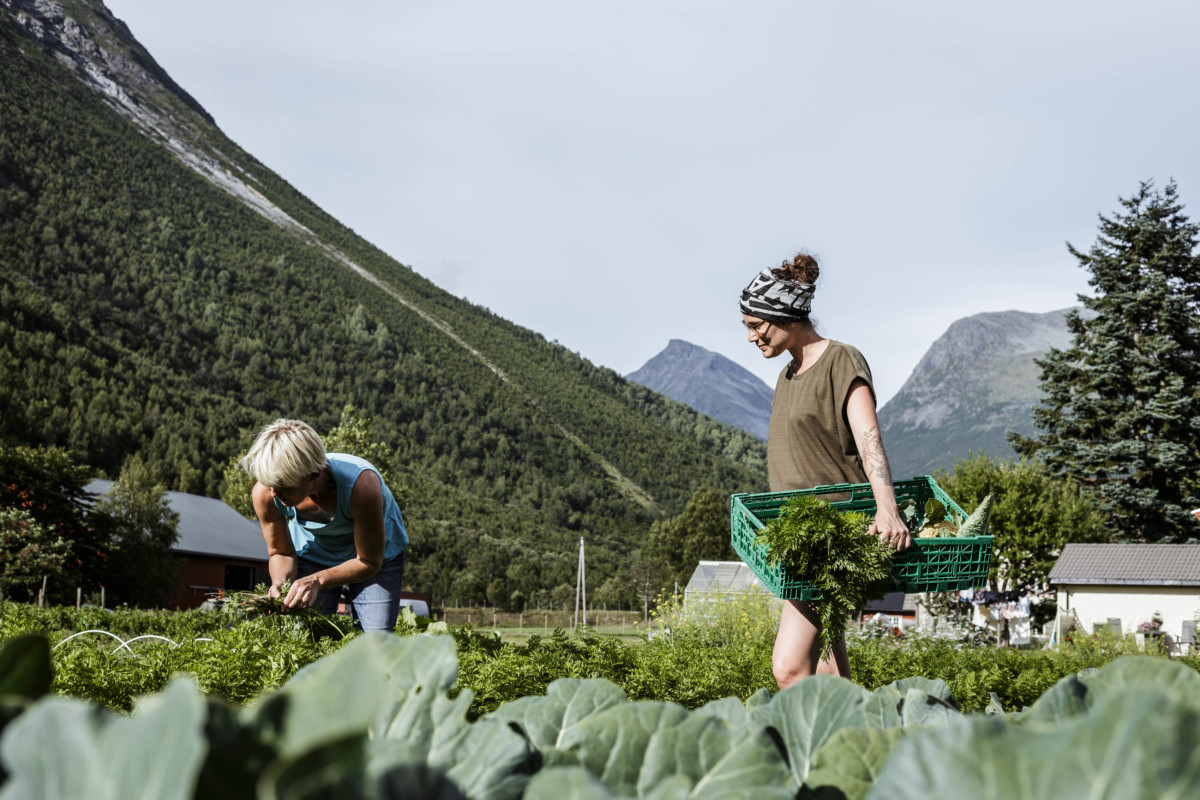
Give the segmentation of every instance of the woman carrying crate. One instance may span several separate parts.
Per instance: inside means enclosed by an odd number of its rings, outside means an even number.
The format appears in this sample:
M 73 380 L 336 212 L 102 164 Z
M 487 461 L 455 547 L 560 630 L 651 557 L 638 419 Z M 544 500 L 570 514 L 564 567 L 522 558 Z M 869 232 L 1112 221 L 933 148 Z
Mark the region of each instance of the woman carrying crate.
M 786 354 L 791 357 L 777 379 L 768 433 L 768 469 L 771 492 L 847 483 L 870 483 L 876 502 L 876 515 L 870 531 L 902 551 L 912 544 L 911 534 L 896 503 L 888 461 L 880 434 L 870 368 L 860 352 L 852 346 L 820 336 L 809 316 L 819 268 L 814 257 L 801 253 L 778 268 L 761 270 L 741 293 L 740 306 L 749 341 L 758 347 L 766 359 Z M 787 599 L 783 604 L 773 655 L 773 672 L 781 690 L 816 673 L 851 676 L 844 638 L 822 659 L 819 643 L 819 618 L 813 603 Z

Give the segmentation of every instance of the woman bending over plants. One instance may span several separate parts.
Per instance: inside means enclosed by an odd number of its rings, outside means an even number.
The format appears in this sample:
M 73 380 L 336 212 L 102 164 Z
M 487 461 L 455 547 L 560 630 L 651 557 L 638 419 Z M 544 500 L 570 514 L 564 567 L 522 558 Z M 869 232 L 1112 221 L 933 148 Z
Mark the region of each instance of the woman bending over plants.
M 788 491 L 842 483 L 870 483 L 876 502 L 876 515 L 868 530 L 901 551 L 912 544 L 911 534 L 896 503 L 888 461 L 880 434 L 870 368 L 857 348 L 819 335 L 809 315 L 819 269 L 816 259 L 802 252 L 778 268 L 761 270 L 742 292 L 740 306 L 749 341 L 760 349 L 765 359 L 787 354 L 791 357 L 777 379 L 768 433 L 768 472 L 771 491 Z M 784 601 L 772 659 L 774 676 L 781 690 L 812 674 L 823 673 L 849 677 L 850 670 L 844 637 L 825 653 L 820 644 L 821 621 L 815 602 Z
M 262 429 L 241 464 L 256 481 L 251 496 L 269 552 L 270 597 L 282 597 L 285 608 L 314 607 L 326 614 L 336 613 L 342 587 L 346 585 L 354 619 L 363 630 L 394 630 L 398 614 L 408 538 L 397 502 L 375 467 L 365 460 L 348 454 L 326 453 L 320 435 L 303 421 L 281 419 Z M 292 581 L 285 595 L 281 590 L 286 581 Z

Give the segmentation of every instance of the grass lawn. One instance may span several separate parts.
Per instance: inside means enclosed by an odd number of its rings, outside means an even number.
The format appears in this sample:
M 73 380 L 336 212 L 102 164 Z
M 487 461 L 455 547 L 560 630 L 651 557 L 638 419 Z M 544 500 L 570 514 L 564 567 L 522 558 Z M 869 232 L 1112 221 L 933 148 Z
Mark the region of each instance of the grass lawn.
M 504 642 L 524 642 L 532 635 L 549 636 L 557 627 L 569 632 L 573 631 L 574 611 L 528 610 L 522 613 L 497 611 L 489 607 L 478 608 L 443 608 L 434 610 L 437 617 L 452 626 L 468 623 L 479 630 L 491 630 L 497 632 Z M 590 632 L 616 636 L 628 642 L 637 642 L 648 630 L 640 612 L 612 610 L 589 610 L 586 618 Z

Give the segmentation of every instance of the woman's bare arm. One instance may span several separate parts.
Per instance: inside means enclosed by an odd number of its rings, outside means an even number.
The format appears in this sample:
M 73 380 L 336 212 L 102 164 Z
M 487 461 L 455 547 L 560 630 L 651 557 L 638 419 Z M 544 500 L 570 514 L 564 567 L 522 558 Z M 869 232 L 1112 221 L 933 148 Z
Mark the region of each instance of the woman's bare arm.
M 900 512 L 895 498 L 890 468 L 882 440 L 872 392 L 868 384 L 860 378 L 852 383 L 846 402 L 846 415 L 876 501 L 876 516 L 870 530 L 900 550 L 907 549 L 912 543 L 911 534 Z
M 252 492 L 252 503 L 260 524 L 267 547 L 268 555 L 268 570 L 271 580 L 271 586 L 268 592 L 269 596 L 276 597 L 280 596 L 280 587 L 285 581 L 293 579 L 296 575 L 298 566 L 286 519 L 280 514 L 273 501 L 273 495 L 268 487 L 256 482 Z
M 294 581 L 284 604 L 289 607 L 314 605 L 318 592 L 323 588 L 363 581 L 373 576 L 382 567 L 385 543 L 382 485 L 379 476 L 371 470 L 365 470 L 357 477 L 351 496 L 351 515 L 354 521 L 354 534 L 357 557 Z

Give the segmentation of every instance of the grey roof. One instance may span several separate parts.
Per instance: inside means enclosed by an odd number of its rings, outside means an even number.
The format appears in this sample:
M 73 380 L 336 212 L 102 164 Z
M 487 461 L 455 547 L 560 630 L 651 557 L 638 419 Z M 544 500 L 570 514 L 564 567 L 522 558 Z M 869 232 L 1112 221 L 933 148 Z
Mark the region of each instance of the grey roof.
M 740 561 L 700 561 L 694 571 L 686 587 L 685 592 L 706 592 L 711 591 L 734 592 L 745 591 L 755 588 L 767 591 L 764 585 L 747 565 Z
M 171 509 L 179 515 L 178 532 L 180 537 L 172 549 L 178 554 L 203 555 L 250 560 L 268 561 L 266 546 L 259 524 L 247 519 L 221 500 L 168 490 L 166 496 Z M 111 488 L 111 480 L 94 480 L 85 487 L 86 491 L 95 494 L 104 494 Z
M 1200 544 L 1085 544 L 1073 543 L 1065 546 L 1049 575 L 1049 583 L 1056 585 L 1135 585 L 1158 586 L 1200 586 Z
M 864 604 L 863 613 L 888 613 L 893 614 L 909 612 L 916 613 L 916 598 L 903 592 L 893 592 L 887 594 L 882 598 L 869 600 Z

